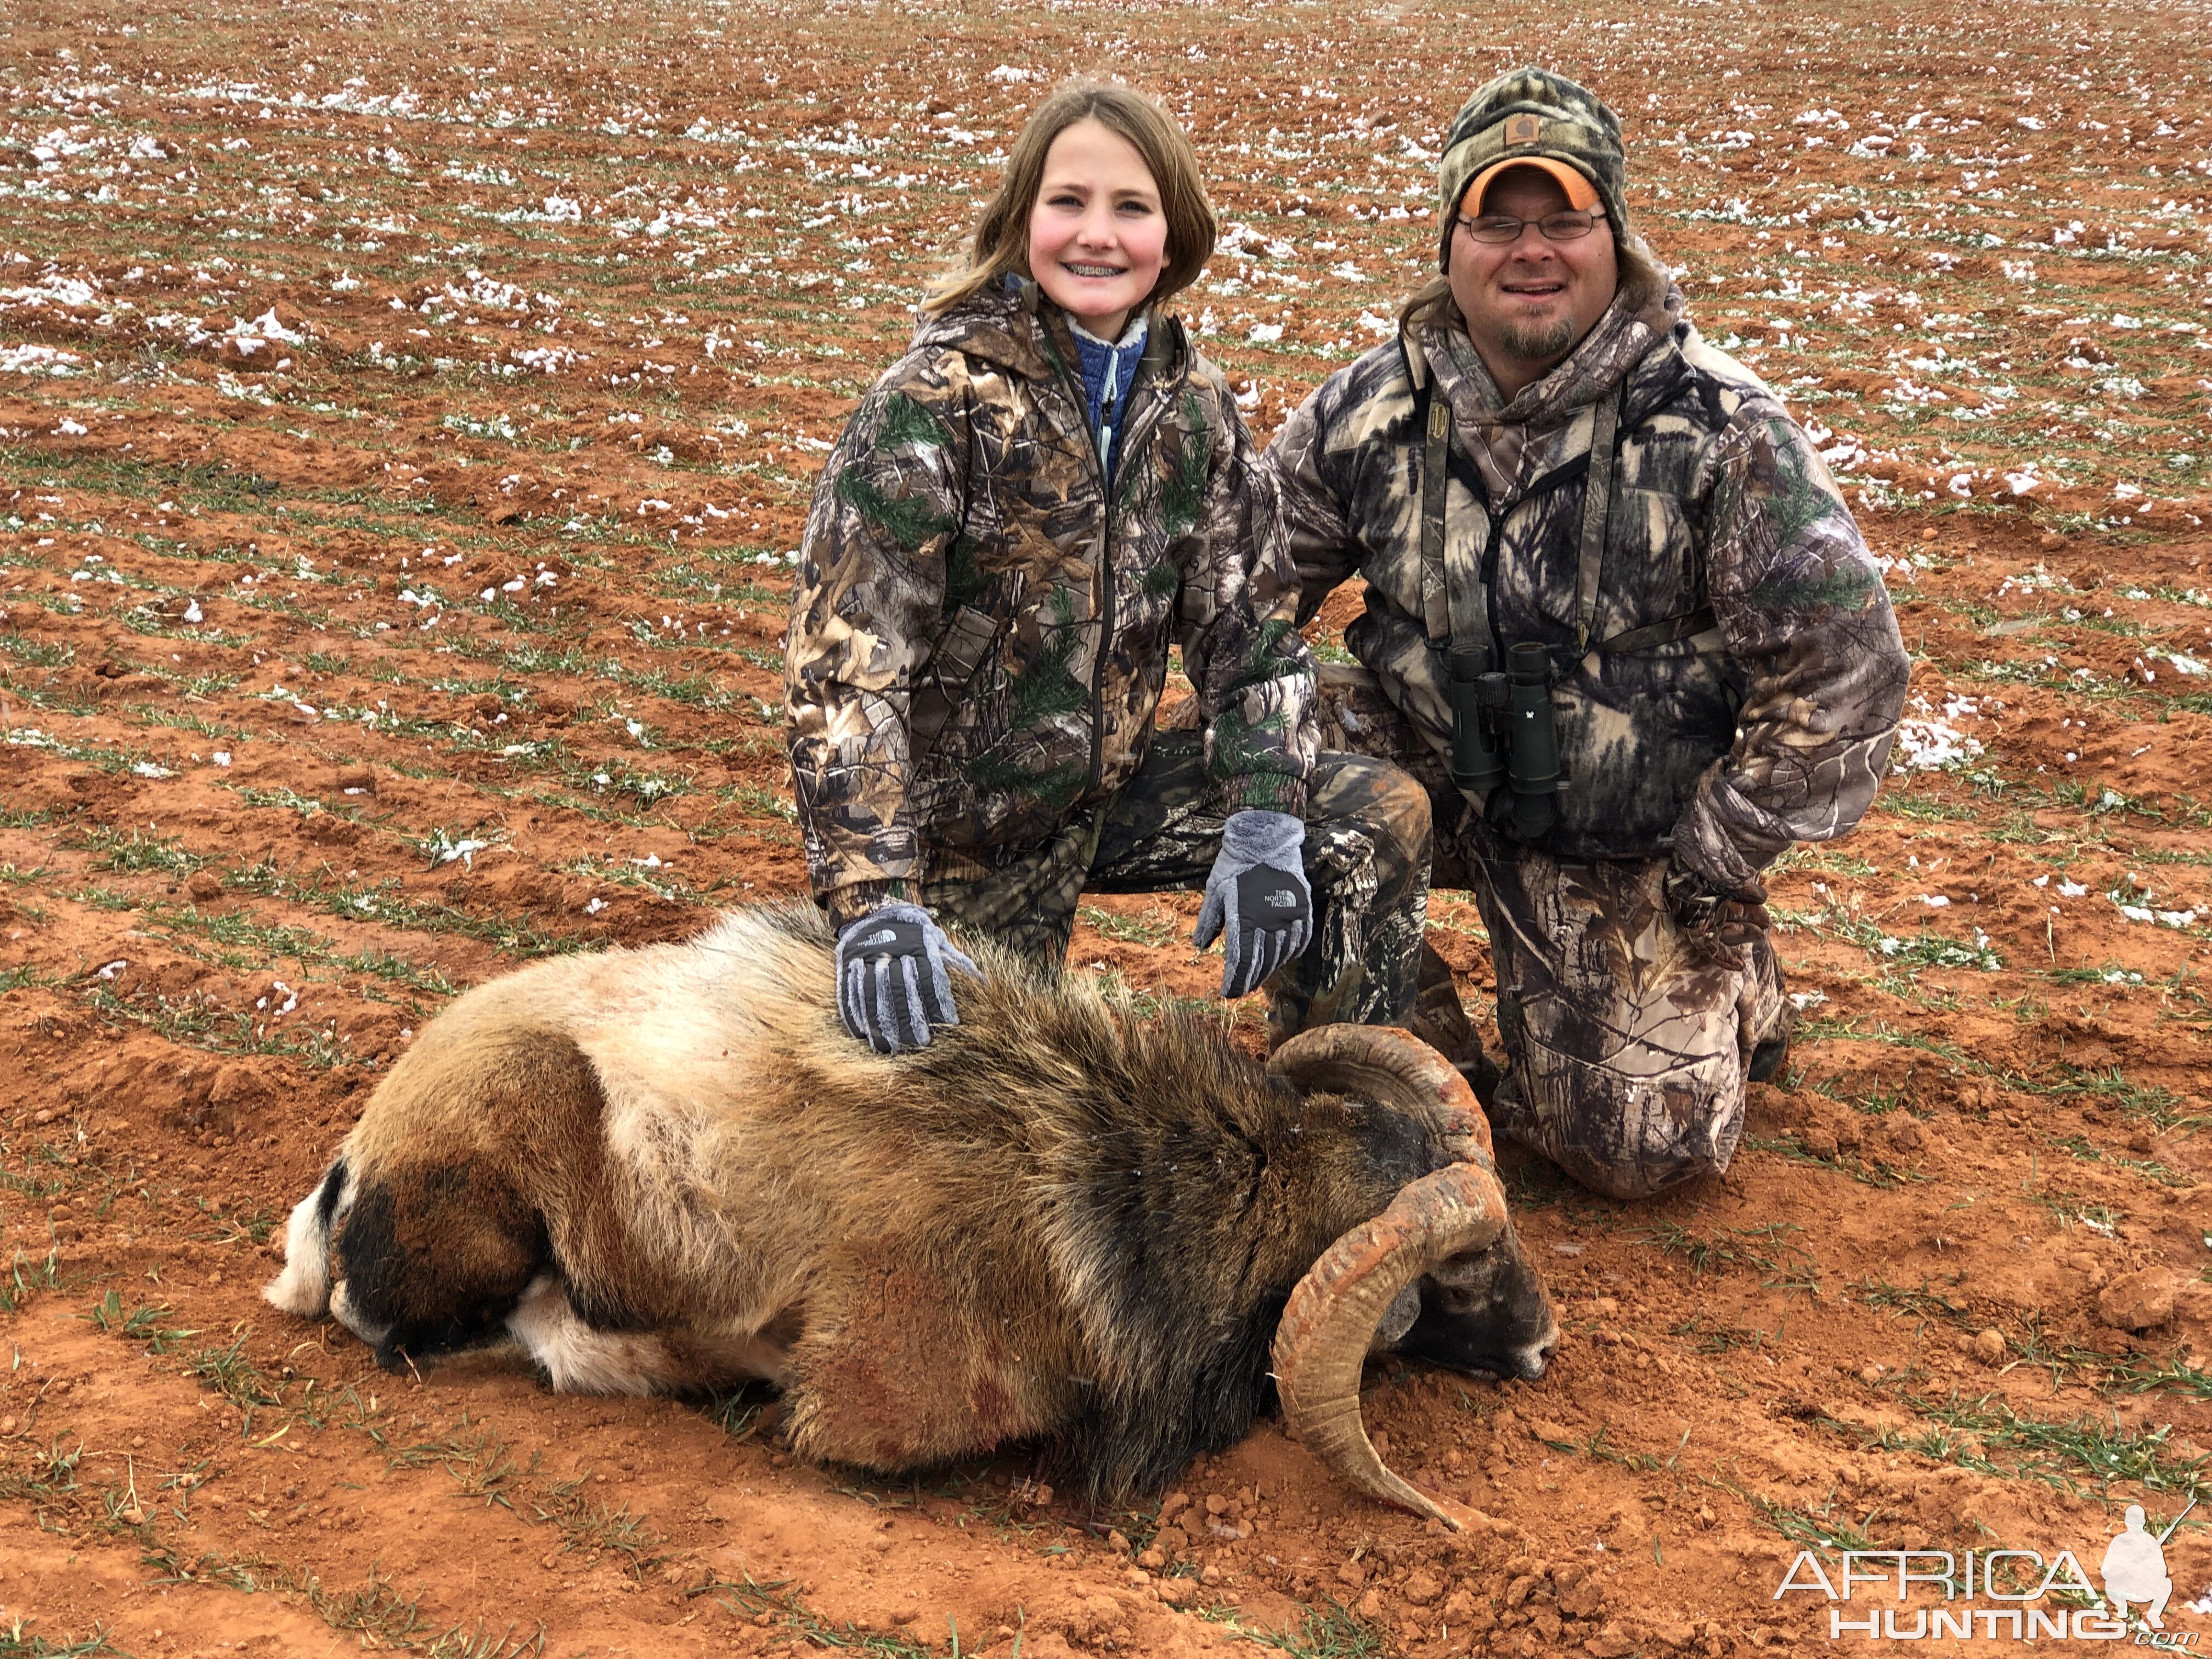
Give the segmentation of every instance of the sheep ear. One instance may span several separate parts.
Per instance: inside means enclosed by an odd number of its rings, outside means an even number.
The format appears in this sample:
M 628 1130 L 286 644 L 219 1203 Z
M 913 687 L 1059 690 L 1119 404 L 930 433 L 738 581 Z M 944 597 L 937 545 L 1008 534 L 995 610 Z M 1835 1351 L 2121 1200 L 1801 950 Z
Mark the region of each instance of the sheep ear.
M 1390 1349 L 1404 1338 L 1419 1319 L 1422 1304 L 1418 1281 L 1405 1287 L 1391 1303 L 1376 1328 L 1373 1340 L 1373 1349 L 1380 1351 Z

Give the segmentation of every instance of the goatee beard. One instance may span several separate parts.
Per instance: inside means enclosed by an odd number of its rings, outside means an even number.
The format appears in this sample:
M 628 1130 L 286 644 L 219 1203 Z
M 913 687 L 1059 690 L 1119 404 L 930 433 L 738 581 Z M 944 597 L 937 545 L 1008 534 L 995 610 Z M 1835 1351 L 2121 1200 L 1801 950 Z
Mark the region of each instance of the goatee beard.
M 1563 316 L 1550 324 L 1526 325 L 1507 323 L 1499 331 L 1499 343 L 1505 353 L 1522 362 L 1547 363 L 1564 356 L 1575 340 L 1575 320 L 1570 316 Z

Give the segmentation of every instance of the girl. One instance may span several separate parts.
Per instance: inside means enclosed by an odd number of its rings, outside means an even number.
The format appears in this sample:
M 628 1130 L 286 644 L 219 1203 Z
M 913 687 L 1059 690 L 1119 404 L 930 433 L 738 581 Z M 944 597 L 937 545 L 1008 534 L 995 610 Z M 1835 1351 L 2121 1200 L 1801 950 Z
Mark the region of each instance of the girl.
M 1340 1018 L 1386 1018 L 1404 975 L 1358 963 L 1394 919 L 1417 951 L 1428 858 L 1426 806 L 1416 787 L 1376 794 L 1372 762 L 1317 769 L 1312 665 L 1292 619 L 1297 591 L 1274 502 L 1226 384 L 1161 304 L 1195 279 L 1213 249 L 1217 226 L 1187 139 L 1157 105 L 1121 85 L 1081 80 L 1061 87 L 1027 121 L 975 233 L 967 267 L 927 301 L 910 351 L 871 389 L 830 458 L 810 511 L 786 648 L 792 759 L 811 883 L 837 933 L 841 1006 L 848 1032 L 884 1054 L 927 1045 L 931 1024 L 957 1024 L 949 969 L 975 970 L 938 928 L 941 916 L 1057 969 L 1081 891 L 1206 887 L 1197 944 L 1226 928 L 1224 996 L 1239 996 L 1295 958 L 1276 990 L 1281 1036 L 1297 1029 L 1318 996 Z M 1316 864 L 1325 887 L 1318 950 L 1305 824 L 1327 784 L 1331 830 L 1365 835 L 1360 854 Z M 1153 721 L 1177 629 L 1203 732 L 1154 734 Z M 1350 903 L 1328 902 L 1355 864 L 1362 878 Z

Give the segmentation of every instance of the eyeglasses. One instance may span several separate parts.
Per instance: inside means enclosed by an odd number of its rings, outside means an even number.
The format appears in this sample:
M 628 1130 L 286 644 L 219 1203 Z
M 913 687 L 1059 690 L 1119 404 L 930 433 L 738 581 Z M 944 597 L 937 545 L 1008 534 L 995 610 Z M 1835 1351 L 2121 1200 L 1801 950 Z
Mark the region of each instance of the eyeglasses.
M 1474 240 L 1488 244 L 1504 245 L 1517 241 L 1526 228 L 1533 223 L 1547 241 L 1574 241 L 1587 236 L 1607 216 L 1598 211 L 1560 211 L 1531 221 L 1504 215 L 1485 215 L 1473 219 L 1458 216 L 1457 227 Z

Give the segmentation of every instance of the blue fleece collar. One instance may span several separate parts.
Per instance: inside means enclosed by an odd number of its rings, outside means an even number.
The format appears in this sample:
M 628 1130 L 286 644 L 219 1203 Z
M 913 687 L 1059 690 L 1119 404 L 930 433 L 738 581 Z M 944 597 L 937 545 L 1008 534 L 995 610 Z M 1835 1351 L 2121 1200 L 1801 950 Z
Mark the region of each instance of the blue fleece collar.
M 1140 314 L 1129 322 L 1119 341 L 1109 343 L 1089 333 L 1070 318 L 1070 326 L 1079 357 L 1085 396 L 1088 424 L 1109 485 L 1115 468 L 1115 436 L 1128 401 L 1128 392 L 1141 358 L 1148 333 L 1147 319 Z

